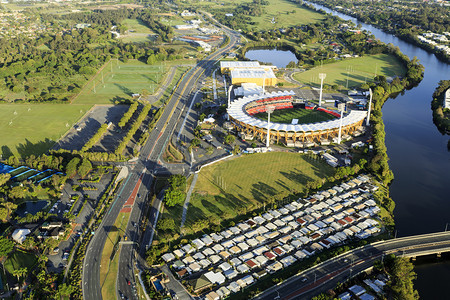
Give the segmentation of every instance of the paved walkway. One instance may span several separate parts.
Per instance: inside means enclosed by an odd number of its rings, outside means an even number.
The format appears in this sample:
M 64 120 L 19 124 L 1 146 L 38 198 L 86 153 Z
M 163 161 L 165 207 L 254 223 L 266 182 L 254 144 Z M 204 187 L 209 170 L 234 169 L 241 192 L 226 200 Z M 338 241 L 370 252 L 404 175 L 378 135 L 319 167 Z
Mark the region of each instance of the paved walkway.
M 170 69 L 170 70 L 165 78 L 164 82 L 160 86 L 157 91 L 153 95 L 149 95 L 145 100 L 152 104 L 156 102 L 160 99 L 170 83 L 172 82 L 176 72 L 177 66 L 172 66 Z
M 194 174 L 193 180 L 186 196 L 186 197 L 183 208 L 182 219 L 180 228 L 182 228 L 184 225 L 186 218 L 186 216 L 190 199 L 192 193 L 195 186 L 196 182 L 198 178 L 199 172 L 195 173 Z

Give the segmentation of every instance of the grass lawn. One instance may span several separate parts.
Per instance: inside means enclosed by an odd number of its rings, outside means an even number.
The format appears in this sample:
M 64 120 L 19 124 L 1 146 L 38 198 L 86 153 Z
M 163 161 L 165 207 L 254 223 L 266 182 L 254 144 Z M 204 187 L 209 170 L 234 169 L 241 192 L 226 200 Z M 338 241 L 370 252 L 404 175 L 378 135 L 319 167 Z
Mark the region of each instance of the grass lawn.
M 265 12 L 262 16 L 258 17 L 253 17 L 251 21 L 257 22 L 256 27 L 260 30 L 266 30 L 278 28 L 284 28 L 292 26 L 296 26 L 313 23 L 324 19 L 324 15 L 308 9 L 303 8 L 293 3 L 286 0 L 269 0 L 270 4 L 264 7 Z M 271 21 L 274 19 L 275 23 L 273 25 Z
M 299 124 L 320 122 L 335 119 L 335 117 L 329 114 L 322 111 L 302 109 L 300 108 L 296 108 L 292 109 L 288 109 L 276 110 L 271 114 L 271 122 L 291 124 L 292 119 L 298 119 Z M 254 115 L 255 117 L 260 119 L 267 120 L 267 113 L 259 113 Z
M 162 79 L 167 68 L 162 65 L 148 65 L 142 62 L 135 60 L 130 60 L 126 63 L 116 60 L 111 60 L 96 77 L 85 86 L 78 96 L 74 99 L 72 103 L 83 104 L 109 104 L 114 103 L 118 100 L 123 99 L 131 99 L 132 94 L 139 93 L 144 89 L 152 93 L 157 90 L 158 85 Z
M 241 157 L 217 163 L 202 169 L 199 175 L 188 209 L 186 225 L 190 227 L 196 220 L 207 218 L 232 218 L 246 211 L 250 211 L 263 205 L 267 198 L 282 194 L 288 194 L 302 191 L 306 182 L 329 176 L 334 173 L 334 169 L 321 160 L 317 160 L 306 155 L 286 152 L 270 152 L 272 153 L 246 155 Z
M 7 270 L 11 275 L 14 270 L 22 268 L 27 268 L 29 272 L 36 263 L 37 261 L 37 257 L 33 254 L 21 251 L 22 250 L 16 250 L 9 256 L 4 264 L 5 269 Z
M 12 153 L 19 156 L 27 156 L 31 154 L 39 155 L 46 152 L 65 132 L 77 122 L 79 118 L 83 115 L 90 109 L 91 105 L 46 104 L 0 104 L 0 155 L 8 156 Z
M 110 261 L 114 246 L 114 244 L 118 241 L 119 237 L 123 237 L 125 229 L 129 219 L 130 213 L 119 213 L 114 225 L 108 235 L 108 239 L 106 240 L 101 259 L 100 278 L 100 283 L 102 287 L 102 293 L 103 299 L 116 299 L 115 287 L 118 269 L 119 255 L 120 254 L 119 249 L 115 254 L 114 259 Z
M 394 56 L 385 54 L 377 54 L 379 55 L 374 55 L 348 59 L 334 63 L 326 64 L 321 67 L 317 67 L 302 73 L 296 73 L 293 75 L 296 80 L 309 85 L 320 86 L 320 80 L 318 76 L 319 73 L 325 73 L 326 77 L 323 84 L 333 85 L 336 84 L 346 87 L 347 83 L 347 75 L 348 77 L 348 88 L 352 88 L 359 87 L 362 83 L 372 81 L 376 73 L 378 75 L 383 75 L 387 77 L 396 75 L 403 76 L 406 71 L 404 67 Z
M 128 31 L 126 35 L 121 36 L 121 40 L 125 43 L 132 42 L 141 42 L 150 41 L 154 39 L 154 32 L 141 21 L 143 20 L 137 19 L 126 19 L 121 23 L 124 25 L 128 28 Z

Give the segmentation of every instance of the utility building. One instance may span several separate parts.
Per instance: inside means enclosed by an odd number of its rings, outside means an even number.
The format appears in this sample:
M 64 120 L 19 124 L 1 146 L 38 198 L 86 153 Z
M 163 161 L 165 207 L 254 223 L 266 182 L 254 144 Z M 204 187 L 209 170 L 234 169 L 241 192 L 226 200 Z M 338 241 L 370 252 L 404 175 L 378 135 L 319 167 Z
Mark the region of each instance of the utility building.
M 262 66 L 256 61 L 221 61 L 220 64 L 222 74 L 226 74 L 230 76 L 233 85 L 240 85 L 244 83 L 253 83 L 259 86 L 275 86 L 277 83 L 277 79 L 274 73 L 274 66 Z

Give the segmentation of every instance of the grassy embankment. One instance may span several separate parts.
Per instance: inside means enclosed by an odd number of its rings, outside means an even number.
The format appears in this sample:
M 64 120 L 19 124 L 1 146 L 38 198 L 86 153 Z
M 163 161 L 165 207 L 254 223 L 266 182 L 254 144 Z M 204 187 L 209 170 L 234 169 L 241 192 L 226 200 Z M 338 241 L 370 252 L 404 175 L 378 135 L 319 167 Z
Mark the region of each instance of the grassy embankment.
M 373 82 L 374 75 L 382 75 L 387 77 L 402 76 L 406 73 L 406 68 L 402 65 L 400 61 L 392 55 L 384 54 L 378 54 L 369 56 L 347 59 L 330 64 L 326 64 L 301 73 L 296 73 L 292 76 L 299 82 L 316 87 L 320 87 L 320 80 L 318 76 L 319 73 L 325 73 L 326 77 L 323 84 L 330 85 L 338 85 L 343 87 L 347 87 L 347 77 L 348 79 L 348 88 L 355 88 L 366 82 Z
M 102 289 L 102 295 L 103 299 L 115 299 L 116 297 L 115 291 L 116 291 L 115 287 L 118 269 L 119 258 L 120 252 L 120 245 L 118 245 L 121 238 L 123 238 L 130 214 L 131 213 L 119 213 L 119 214 L 112 229 L 110 231 L 103 250 L 101 259 L 100 276 L 100 282 Z M 111 257 L 114 251 L 115 253 L 113 258 L 111 261 Z

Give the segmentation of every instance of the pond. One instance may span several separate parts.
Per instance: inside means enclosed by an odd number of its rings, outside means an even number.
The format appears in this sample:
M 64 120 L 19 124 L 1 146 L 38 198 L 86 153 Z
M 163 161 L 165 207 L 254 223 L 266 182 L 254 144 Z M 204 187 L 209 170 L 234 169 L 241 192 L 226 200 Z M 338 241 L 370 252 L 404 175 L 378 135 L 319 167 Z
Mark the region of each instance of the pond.
M 270 63 L 275 66 L 279 68 L 284 68 L 292 61 L 296 63 L 299 62 L 294 53 L 288 50 L 272 49 L 252 49 L 245 52 L 245 57 L 251 60 L 256 60 L 262 63 Z
M 38 212 L 40 211 L 48 205 L 48 201 L 46 200 L 41 200 L 39 201 L 27 201 L 19 205 L 16 211 L 16 213 L 19 217 L 23 217 L 27 214 L 31 214 L 34 215 Z

